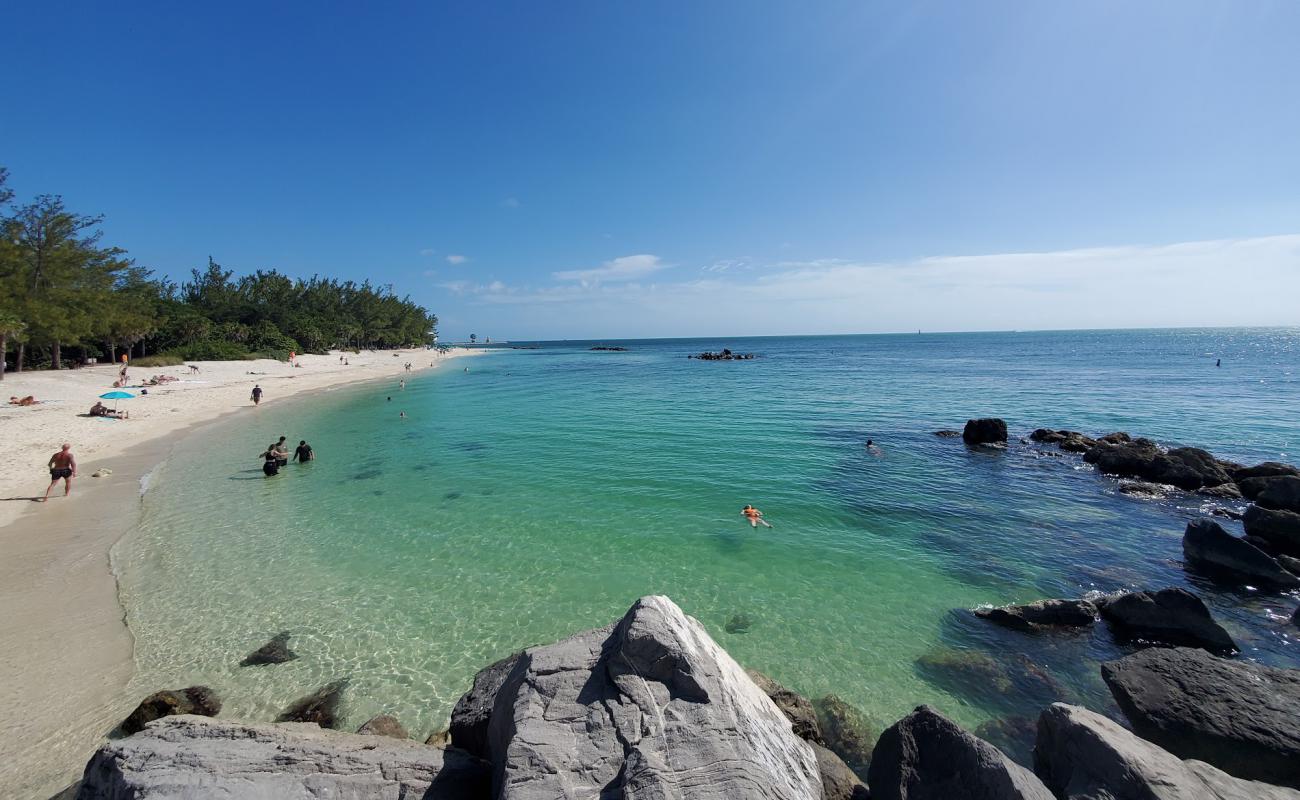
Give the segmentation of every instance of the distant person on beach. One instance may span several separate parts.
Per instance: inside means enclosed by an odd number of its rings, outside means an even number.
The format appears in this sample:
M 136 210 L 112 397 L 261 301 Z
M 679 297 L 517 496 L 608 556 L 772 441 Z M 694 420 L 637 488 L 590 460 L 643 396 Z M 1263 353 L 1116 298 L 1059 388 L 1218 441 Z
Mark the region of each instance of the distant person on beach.
M 51 481 L 41 502 L 48 502 L 49 495 L 59 480 L 63 480 L 65 484 L 65 497 L 70 495 L 71 479 L 77 476 L 77 465 L 69 443 L 64 443 L 60 451 L 55 453 L 49 460 L 48 465 Z
M 125 411 L 119 411 L 110 409 L 101 402 L 97 401 L 89 410 L 89 416 L 94 417 L 106 417 L 118 419 L 129 419 L 129 413 Z
M 312 448 L 305 440 L 301 440 L 294 453 L 293 460 L 302 463 L 309 461 L 314 460 L 314 453 Z
M 251 399 L 255 406 L 260 404 L 260 400 L 262 396 L 263 392 L 260 385 L 255 385 L 251 393 Z
M 760 524 L 768 528 L 773 528 L 763 517 L 762 512 L 751 505 L 746 504 L 741 512 L 750 523 L 752 527 L 756 528 Z
M 36 400 L 31 394 L 22 398 L 21 399 L 15 396 L 11 396 L 8 401 L 10 405 L 23 406 L 30 406 L 38 404 L 40 401 Z

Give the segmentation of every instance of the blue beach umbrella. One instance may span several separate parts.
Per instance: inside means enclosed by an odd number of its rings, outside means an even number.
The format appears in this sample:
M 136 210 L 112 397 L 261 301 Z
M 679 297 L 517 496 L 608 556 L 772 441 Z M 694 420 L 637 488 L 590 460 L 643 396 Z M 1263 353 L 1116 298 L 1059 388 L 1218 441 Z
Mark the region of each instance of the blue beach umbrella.
M 113 391 L 99 395 L 100 399 L 111 399 L 115 400 L 126 399 L 131 399 L 135 397 L 133 394 L 122 391 Z M 113 410 L 116 411 L 116 402 Z

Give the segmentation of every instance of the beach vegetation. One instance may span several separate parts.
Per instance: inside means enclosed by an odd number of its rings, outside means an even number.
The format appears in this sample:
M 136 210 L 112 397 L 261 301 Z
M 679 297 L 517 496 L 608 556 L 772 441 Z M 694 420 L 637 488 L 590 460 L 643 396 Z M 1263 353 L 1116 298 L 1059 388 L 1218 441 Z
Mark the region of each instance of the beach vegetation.
M 168 354 L 159 354 L 140 358 L 132 362 L 133 366 L 143 368 L 148 368 L 174 366 L 182 365 L 185 360 L 178 355 Z
M 123 352 L 137 359 L 159 355 L 186 360 L 235 360 L 261 357 L 288 358 L 288 353 L 318 353 L 333 349 L 361 350 L 428 345 L 436 340 L 436 316 L 406 297 L 397 295 L 391 286 L 321 277 L 293 278 L 271 269 L 238 276 L 209 257 L 205 268 L 192 270 L 190 279 L 177 284 L 134 262 L 123 248 L 102 244 L 101 216 L 75 213 L 56 195 L 42 195 L 19 205 L 7 185 L 8 172 L 0 167 L 0 379 L 10 359 L 15 369 L 68 366 L 65 353 L 73 353 L 77 364 L 93 358 L 116 362 Z

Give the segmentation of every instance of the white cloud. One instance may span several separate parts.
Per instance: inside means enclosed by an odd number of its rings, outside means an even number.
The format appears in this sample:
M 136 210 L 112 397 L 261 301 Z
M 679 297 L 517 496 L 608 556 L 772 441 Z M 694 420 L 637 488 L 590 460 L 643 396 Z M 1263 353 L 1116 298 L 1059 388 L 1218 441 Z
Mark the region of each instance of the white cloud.
M 640 254 L 617 258 L 603 263 L 600 267 L 590 269 L 562 271 L 551 273 L 554 279 L 564 281 L 578 281 L 592 284 L 609 281 L 626 281 L 633 280 L 669 267 L 656 256 L 647 254 Z
M 446 258 L 446 260 L 449 264 L 458 265 L 465 263 L 469 259 L 465 256 L 460 254 L 449 254 Z

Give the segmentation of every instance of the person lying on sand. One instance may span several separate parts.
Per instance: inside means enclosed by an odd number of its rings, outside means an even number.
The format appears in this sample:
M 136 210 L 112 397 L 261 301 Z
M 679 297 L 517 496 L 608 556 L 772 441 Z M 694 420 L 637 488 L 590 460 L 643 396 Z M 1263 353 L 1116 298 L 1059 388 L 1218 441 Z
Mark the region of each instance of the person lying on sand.
M 47 502 L 50 493 L 59 480 L 65 480 L 65 497 L 70 495 L 71 479 L 77 476 L 77 467 L 75 458 L 71 451 L 71 444 L 64 443 L 60 451 L 55 453 L 50 459 L 47 465 L 50 471 L 51 481 L 41 502 Z
M 760 524 L 768 528 L 774 527 L 763 519 L 763 515 L 761 511 L 748 504 L 740 511 L 749 521 L 752 527 L 756 528 Z
M 35 400 L 34 396 L 29 395 L 20 399 L 15 396 L 11 396 L 8 401 L 10 405 L 23 406 L 30 406 L 38 404 L 42 401 Z

